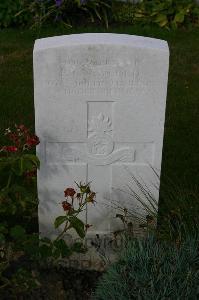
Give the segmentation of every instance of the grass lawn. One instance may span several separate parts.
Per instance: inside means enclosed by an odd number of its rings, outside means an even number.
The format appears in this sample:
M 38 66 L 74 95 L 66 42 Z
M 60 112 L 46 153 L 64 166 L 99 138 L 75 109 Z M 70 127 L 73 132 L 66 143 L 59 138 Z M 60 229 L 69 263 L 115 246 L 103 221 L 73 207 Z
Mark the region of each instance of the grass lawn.
M 23 123 L 28 126 L 34 128 L 33 78 L 32 61 L 32 52 L 35 38 L 66 34 L 86 32 L 108 32 L 132 34 L 154 37 L 167 40 L 169 44 L 171 54 L 167 103 L 165 131 L 162 172 L 163 176 L 170 176 L 174 182 L 180 182 L 185 187 L 196 190 L 199 182 L 199 29 L 170 31 L 153 28 L 141 28 L 130 26 L 120 26 L 114 25 L 107 30 L 101 27 L 82 27 L 69 29 L 57 28 L 43 28 L 40 32 L 26 29 L 8 29 L 0 31 L 0 134 L 0 144 L 3 144 L 3 130 L 13 123 Z

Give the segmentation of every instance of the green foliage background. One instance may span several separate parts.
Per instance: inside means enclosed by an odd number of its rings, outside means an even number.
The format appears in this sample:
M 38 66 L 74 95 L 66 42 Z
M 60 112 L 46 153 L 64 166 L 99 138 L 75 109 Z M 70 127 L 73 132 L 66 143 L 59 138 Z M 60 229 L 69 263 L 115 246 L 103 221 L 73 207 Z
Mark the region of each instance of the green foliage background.
M 24 27 L 24 26 L 39 27 L 45 23 L 50 24 L 54 24 L 61 23 L 67 27 L 70 27 L 73 23 L 78 22 L 81 20 L 94 22 L 96 19 L 102 22 L 108 27 L 108 11 L 110 7 L 111 0 L 88 0 L 84 1 L 76 0 L 61 0 L 60 5 L 56 4 L 56 0 L 1 0 L 0 7 L 0 28 L 4 28 L 17 26 Z
M 117 2 L 113 2 L 113 8 L 112 6 L 113 14 L 113 20 L 117 22 L 145 25 L 148 24 L 148 25 L 153 24 L 162 27 L 170 28 L 175 29 L 182 26 L 199 26 L 199 8 L 194 0 L 143 0 L 134 5 L 128 1 L 125 3 Z
M 0 28 L 19 26 L 40 26 L 45 23 L 50 24 L 62 23 L 66 26 L 76 25 L 80 22 L 83 23 L 101 21 L 108 27 L 108 23 L 117 22 L 122 23 L 139 24 L 143 25 L 150 24 L 154 24 L 160 27 L 172 28 L 174 29 L 180 26 L 199 26 L 199 8 L 194 0 L 143 0 L 135 4 L 127 1 L 125 2 L 120 2 L 116 0 L 87 0 L 83 1 L 77 0 L 62 0 L 61 5 L 56 5 L 55 0 L 1 0 L 0 7 Z
M 17 26 L 15 25 L 21 26 L 28 23 L 30 16 L 30 15 L 28 12 L 19 16 L 16 16 L 17 13 L 24 8 L 24 2 L 21 0 L 3 0 L 1 1 L 0 2 L 0 29 L 1 27 L 3 28 L 13 26 Z

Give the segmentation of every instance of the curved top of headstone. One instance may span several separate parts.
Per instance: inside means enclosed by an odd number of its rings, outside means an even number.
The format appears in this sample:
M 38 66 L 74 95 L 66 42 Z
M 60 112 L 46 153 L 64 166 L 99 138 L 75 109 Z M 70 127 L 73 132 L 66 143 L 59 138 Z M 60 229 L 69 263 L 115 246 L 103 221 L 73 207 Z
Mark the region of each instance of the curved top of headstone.
M 158 39 L 145 37 L 141 36 L 122 34 L 106 33 L 82 33 L 84 34 L 79 34 L 65 35 L 45 38 L 39 39 L 35 41 L 34 51 L 38 51 L 47 49 L 52 48 L 62 47 L 66 47 L 82 45 L 125 45 L 130 47 L 155 49 L 159 50 L 168 51 L 168 45 L 166 41 Z

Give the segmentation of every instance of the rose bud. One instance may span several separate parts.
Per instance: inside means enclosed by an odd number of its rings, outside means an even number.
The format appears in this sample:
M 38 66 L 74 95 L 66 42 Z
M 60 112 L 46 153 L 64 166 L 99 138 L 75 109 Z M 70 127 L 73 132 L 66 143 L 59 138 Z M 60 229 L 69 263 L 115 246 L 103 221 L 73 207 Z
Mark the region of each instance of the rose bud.
M 68 188 L 64 191 L 65 197 L 71 196 L 69 197 L 73 197 L 75 195 L 76 191 L 72 188 Z

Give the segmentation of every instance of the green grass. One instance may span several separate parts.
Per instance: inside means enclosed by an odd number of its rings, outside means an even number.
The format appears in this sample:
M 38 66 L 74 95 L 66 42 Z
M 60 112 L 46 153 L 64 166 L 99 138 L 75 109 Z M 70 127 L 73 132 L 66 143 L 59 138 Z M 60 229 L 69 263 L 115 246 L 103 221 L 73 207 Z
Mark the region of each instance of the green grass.
M 88 32 L 110 32 L 132 34 L 147 36 L 168 40 L 171 53 L 166 118 L 162 171 L 163 177 L 167 176 L 171 177 L 173 181 L 180 182 L 189 189 L 196 189 L 199 182 L 199 29 L 170 31 L 156 28 L 144 28 L 132 26 L 120 26 L 114 25 L 107 30 L 101 27 L 82 27 L 69 29 L 59 28 L 45 28 L 38 32 L 25 29 L 8 29 L 0 31 L 0 130 L 1 134 L 0 138 L 0 142 L 3 143 L 2 131 L 11 124 L 22 122 L 28 126 L 34 128 L 33 76 L 32 73 L 32 52 L 35 38 L 66 34 Z

